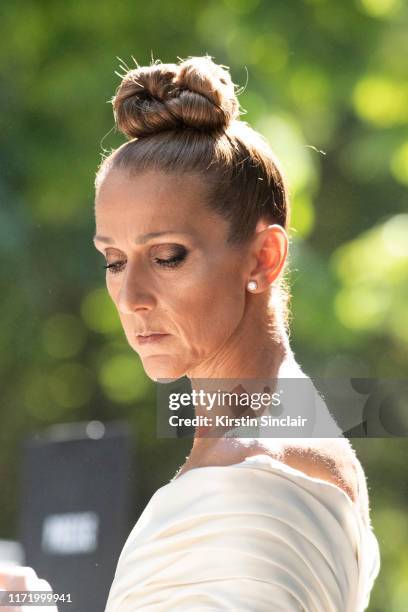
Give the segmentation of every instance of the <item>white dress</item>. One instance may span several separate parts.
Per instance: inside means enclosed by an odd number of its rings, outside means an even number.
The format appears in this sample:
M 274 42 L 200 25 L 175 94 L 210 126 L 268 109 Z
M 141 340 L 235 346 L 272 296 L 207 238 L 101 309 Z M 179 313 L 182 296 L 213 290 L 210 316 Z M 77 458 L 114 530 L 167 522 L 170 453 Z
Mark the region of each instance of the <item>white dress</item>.
M 291 612 L 361 612 L 368 606 L 371 589 L 380 567 L 379 545 L 371 527 L 365 525 L 356 506 L 344 491 L 333 484 L 306 474 L 266 455 L 254 455 L 239 463 L 225 466 L 208 466 L 191 469 L 156 491 L 131 532 L 120 555 L 105 612 Z

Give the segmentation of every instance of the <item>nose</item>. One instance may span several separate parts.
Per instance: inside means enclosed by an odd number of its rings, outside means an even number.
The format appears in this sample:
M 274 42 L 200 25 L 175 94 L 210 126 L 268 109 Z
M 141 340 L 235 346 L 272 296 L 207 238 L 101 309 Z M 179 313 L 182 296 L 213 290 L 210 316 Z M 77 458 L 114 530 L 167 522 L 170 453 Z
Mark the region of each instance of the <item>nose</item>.
M 140 310 L 150 310 L 155 306 L 156 301 L 152 287 L 151 278 L 149 282 L 149 278 L 143 272 L 140 265 L 128 261 L 126 267 L 121 276 L 121 284 L 116 299 L 117 309 L 124 314 L 131 314 Z

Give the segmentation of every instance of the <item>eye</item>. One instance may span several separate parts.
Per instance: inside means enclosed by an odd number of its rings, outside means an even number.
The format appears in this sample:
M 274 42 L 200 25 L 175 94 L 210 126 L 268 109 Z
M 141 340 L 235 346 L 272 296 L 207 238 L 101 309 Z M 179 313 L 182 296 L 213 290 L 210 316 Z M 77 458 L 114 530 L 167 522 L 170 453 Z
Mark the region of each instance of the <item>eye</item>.
M 181 263 L 185 258 L 185 255 L 178 255 L 168 259 L 166 259 L 154 258 L 155 263 L 159 264 L 160 266 L 167 267 L 175 267 Z
M 178 246 L 175 250 L 175 254 L 169 258 L 164 258 L 154 257 L 154 262 L 163 267 L 167 267 L 169 268 L 176 267 L 186 258 L 187 254 L 187 250 L 183 246 Z
M 187 249 L 180 245 L 176 247 L 178 248 L 172 249 L 176 252 L 171 257 L 165 258 L 153 257 L 154 264 L 155 263 L 161 267 L 174 268 L 181 264 L 182 261 L 186 259 L 187 253 Z M 118 261 L 103 265 L 103 269 L 108 270 L 110 274 L 115 274 L 120 273 L 123 269 L 127 261 Z
M 116 273 L 120 272 L 125 262 L 118 261 L 120 262 L 115 262 L 105 265 L 102 266 L 103 268 L 108 270 L 111 273 Z

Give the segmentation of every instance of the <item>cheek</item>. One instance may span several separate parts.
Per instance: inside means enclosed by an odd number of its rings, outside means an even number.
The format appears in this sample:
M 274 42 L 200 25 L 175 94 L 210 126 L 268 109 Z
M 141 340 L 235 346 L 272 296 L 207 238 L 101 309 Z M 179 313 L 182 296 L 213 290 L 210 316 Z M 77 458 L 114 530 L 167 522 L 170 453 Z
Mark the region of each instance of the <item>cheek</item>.
M 111 299 L 114 306 L 119 317 L 120 321 L 124 331 L 129 342 L 133 339 L 131 335 L 133 332 L 134 324 L 132 315 L 125 314 L 119 310 L 117 301 L 120 289 L 120 281 L 114 278 L 107 277 L 106 281 L 106 285 L 108 294 Z
M 230 276 L 216 278 L 212 276 L 204 282 L 195 285 L 188 290 L 177 294 L 170 310 L 180 326 L 185 341 L 190 347 L 196 359 L 204 358 L 219 347 L 236 329 L 243 317 L 245 302 L 245 295 L 242 289 L 240 279 Z
M 108 271 L 107 273 L 106 271 L 106 285 L 107 291 L 110 297 L 115 304 L 116 306 L 116 300 L 117 296 L 120 286 L 121 285 L 112 278 L 112 273 Z

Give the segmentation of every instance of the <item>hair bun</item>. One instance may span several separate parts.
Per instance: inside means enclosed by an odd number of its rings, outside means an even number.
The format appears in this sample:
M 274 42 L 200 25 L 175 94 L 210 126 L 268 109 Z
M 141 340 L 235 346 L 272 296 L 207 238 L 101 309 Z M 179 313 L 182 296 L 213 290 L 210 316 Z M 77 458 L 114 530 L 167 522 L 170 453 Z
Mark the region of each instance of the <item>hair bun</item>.
M 164 64 L 157 60 L 151 65 L 130 70 L 124 75 L 112 101 L 116 124 L 119 130 L 130 139 L 145 136 L 166 130 L 187 127 L 209 132 L 227 127 L 239 114 L 239 105 L 232 80 L 226 66 L 219 65 L 213 62 L 210 56 L 191 57 L 176 64 L 170 63 Z

